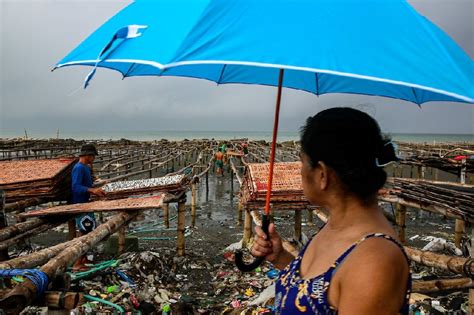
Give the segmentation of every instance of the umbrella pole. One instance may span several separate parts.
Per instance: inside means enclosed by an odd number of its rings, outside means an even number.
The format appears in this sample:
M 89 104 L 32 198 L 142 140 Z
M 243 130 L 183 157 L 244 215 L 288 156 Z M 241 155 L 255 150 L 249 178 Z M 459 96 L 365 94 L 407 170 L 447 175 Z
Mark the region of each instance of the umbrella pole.
M 271 149 L 270 154 L 270 158 L 269 173 L 264 214 L 262 216 L 262 230 L 266 233 L 267 237 L 269 235 L 270 211 L 270 200 L 273 177 L 274 164 L 275 158 L 276 144 L 278 129 L 280 107 L 281 99 L 283 78 L 284 74 L 284 70 L 280 69 L 279 73 L 278 88 L 276 103 L 274 124 Z M 235 263 L 239 270 L 245 272 L 249 272 L 257 268 L 264 261 L 264 257 L 257 257 L 251 264 L 246 264 L 243 260 L 243 254 L 240 250 L 235 253 Z
M 284 69 L 280 69 L 279 73 L 278 88 L 276 103 L 274 122 L 272 141 L 270 155 L 270 160 L 268 182 L 266 197 L 265 206 L 265 215 L 268 216 L 270 215 L 270 199 L 272 187 L 274 166 L 275 157 L 276 145 L 278 130 L 279 119 L 280 107 L 282 91 L 282 85 L 284 74 Z

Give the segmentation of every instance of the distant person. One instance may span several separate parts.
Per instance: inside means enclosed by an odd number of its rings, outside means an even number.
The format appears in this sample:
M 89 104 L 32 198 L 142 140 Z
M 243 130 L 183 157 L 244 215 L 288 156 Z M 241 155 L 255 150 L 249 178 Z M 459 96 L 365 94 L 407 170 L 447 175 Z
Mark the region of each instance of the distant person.
M 398 160 L 391 141 L 382 136 L 377 122 L 367 114 L 351 108 L 332 108 L 321 112 L 308 119 L 302 130 L 301 140 L 302 180 L 304 194 L 312 204 L 318 205 L 329 211 L 329 220 L 302 249 L 296 259 L 282 247 L 282 241 L 273 224 L 269 225 L 269 237 L 259 228 L 255 229 L 257 236 L 252 248 L 252 254 L 266 259 L 282 270 L 276 283 L 275 309 L 277 314 L 361 315 L 376 314 L 383 315 L 408 314 L 408 299 L 411 287 L 411 281 L 408 258 L 397 239 L 397 234 L 378 207 L 377 194 L 384 184 L 387 176 L 383 168 L 389 162 Z
M 223 171 L 224 163 L 223 158 L 224 160 L 224 154 L 221 150 L 223 149 L 221 148 L 222 149 L 218 149 L 215 155 L 216 174 L 220 176 L 223 176 Z
M 249 152 L 248 148 L 248 144 L 247 142 L 243 142 L 241 145 L 242 149 L 244 155 L 247 155 Z
M 92 165 L 98 152 L 93 144 L 84 144 L 81 148 L 79 162 L 73 167 L 72 174 L 72 203 L 84 203 L 89 202 L 90 196 L 92 194 L 101 197 L 105 196 L 105 192 L 100 188 L 93 188 Z M 94 213 L 91 212 L 77 216 L 76 219 L 76 223 L 80 236 L 84 235 L 92 231 L 96 228 L 96 222 Z M 82 269 L 87 262 L 87 257 L 81 257 L 74 265 L 75 270 Z

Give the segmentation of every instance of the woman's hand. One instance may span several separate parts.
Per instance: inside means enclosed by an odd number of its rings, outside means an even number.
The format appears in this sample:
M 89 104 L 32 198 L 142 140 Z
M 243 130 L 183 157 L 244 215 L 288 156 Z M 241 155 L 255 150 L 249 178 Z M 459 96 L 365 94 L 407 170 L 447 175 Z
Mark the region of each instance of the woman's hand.
M 251 251 L 252 255 L 258 257 L 264 257 L 268 262 L 274 263 L 279 257 L 283 250 L 282 242 L 281 238 L 277 232 L 274 224 L 270 222 L 269 229 L 269 240 L 268 238 L 261 228 L 262 227 L 257 226 L 255 230 L 256 234 L 254 242 Z

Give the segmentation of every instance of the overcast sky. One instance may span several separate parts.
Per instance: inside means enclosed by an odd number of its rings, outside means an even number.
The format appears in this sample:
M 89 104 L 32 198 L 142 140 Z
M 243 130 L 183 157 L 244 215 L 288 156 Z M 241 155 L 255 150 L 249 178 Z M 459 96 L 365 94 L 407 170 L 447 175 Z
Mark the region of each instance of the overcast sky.
M 110 17 L 126 6 L 129 1 L 115 0 L 88 1 L 80 0 L 0 0 L 0 82 L 0 136 L 22 135 L 24 127 L 34 134 L 54 134 L 58 128 L 64 133 L 118 131 L 167 130 L 199 130 L 264 131 L 271 130 L 276 89 L 270 87 L 225 85 L 217 86 L 211 82 L 181 78 L 135 77 L 121 81 L 121 75 L 113 71 L 99 69 L 90 87 L 85 91 L 80 88 L 89 69 L 85 67 L 68 67 L 51 73 L 50 68 Z M 385 131 L 396 133 L 453 133 L 474 134 L 474 105 L 455 103 L 430 103 L 423 105 L 422 109 L 411 103 L 374 97 L 347 95 L 326 95 L 319 97 L 300 91 L 284 90 L 282 103 L 281 130 L 296 131 L 304 123 L 305 118 L 324 108 L 339 105 L 356 105 L 374 116 Z M 410 0 L 411 4 L 420 12 L 447 32 L 466 52 L 470 57 L 474 59 L 474 0 Z

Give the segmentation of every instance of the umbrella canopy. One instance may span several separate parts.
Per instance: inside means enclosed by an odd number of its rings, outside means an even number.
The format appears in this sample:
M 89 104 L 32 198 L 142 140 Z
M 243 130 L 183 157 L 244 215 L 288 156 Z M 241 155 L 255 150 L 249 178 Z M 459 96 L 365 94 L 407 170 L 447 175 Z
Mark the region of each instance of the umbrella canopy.
M 220 83 L 236 83 L 278 85 L 278 69 L 285 69 L 284 87 L 302 90 L 319 95 L 329 93 L 350 93 L 382 96 L 400 99 L 419 104 L 431 101 L 449 101 L 474 102 L 474 63 L 454 41 L 435 25 L 419 14 L 405 0 L 300 0 L 296 1 L 274 0 L 241 0 L 237 1 L 223 0 L 159 0 L 155 1 L 141 0 L 130 5 L 101 27 L 60 62 L 57 67 L 72 65 L 95 65 L 120 71 L 125 77 L 151 75 L 196 77 Z M 117 31 L 127 25 L 145 25 L 142 36 L 125 41 L 103 59 L 98 56 Z
M 160 75 L 164 65 L 170 62 L 188 34 L 197 21 L 208 4 L 209 0 L 195 0 L 191 1 L 185 0 L 137 0 L 129 5 L 105 23 L 58 63 L 53 70 L 60 67 L 80 65 L 109 68 L 118 71 L 124 76 Z M 92 71 L 86 79 L 85 88 L 96 71 Z

